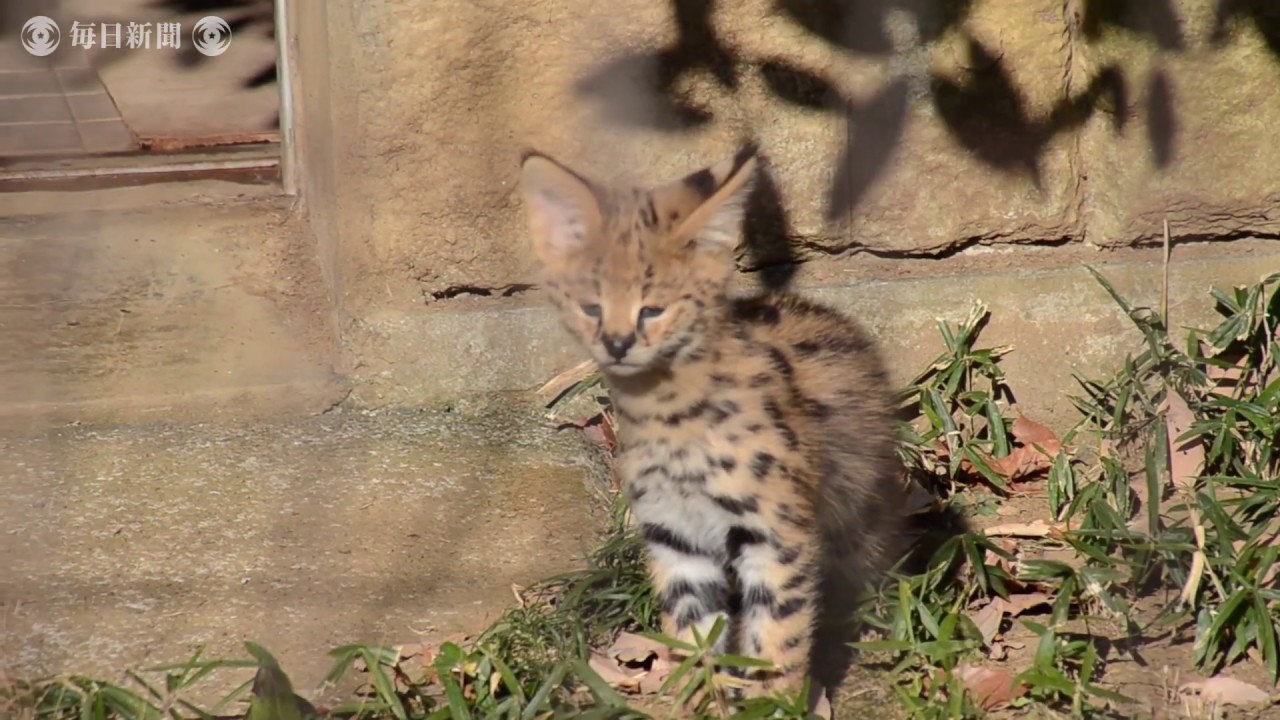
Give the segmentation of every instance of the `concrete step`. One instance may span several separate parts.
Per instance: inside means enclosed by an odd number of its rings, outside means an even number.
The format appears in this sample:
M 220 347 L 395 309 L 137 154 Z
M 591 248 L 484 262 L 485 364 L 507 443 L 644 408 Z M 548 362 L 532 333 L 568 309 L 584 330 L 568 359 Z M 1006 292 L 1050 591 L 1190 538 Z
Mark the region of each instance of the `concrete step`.
M 202 419 L 308 413 L 323 410 L 344 396 L 345 386 L 334 372 L 337 343 L 312 241 L 297 224 L 288 224 L 290 199 L 275 196 L 269 188 L 209 181 L 67 194 L 52 192 L 0 194 L 0 418 L 0 422 L 64 421 L 184 416 Z
M 43 432 L 0 432 L 0 632 L 0 664 L 23 674 L 76 671 L 116 679 L 125 668 L 182 660 L 198 645 L 208 644 L 207 657 L 245 657 L 241 642 L 252 639 L 275 652 L 302 692 L 314 688 L 328 668 L 327 649 L 351 642 L 412 642 L 482 628 L 513 601 L 511 586 L 572 569 L 597 542 L 607 481 L 596 457 L 576 433 L 554 432 L 533 413 L 506 409 L 477 415 L 407 411 L 341 411 L 310 417 L 236 424 L 82 425 Z

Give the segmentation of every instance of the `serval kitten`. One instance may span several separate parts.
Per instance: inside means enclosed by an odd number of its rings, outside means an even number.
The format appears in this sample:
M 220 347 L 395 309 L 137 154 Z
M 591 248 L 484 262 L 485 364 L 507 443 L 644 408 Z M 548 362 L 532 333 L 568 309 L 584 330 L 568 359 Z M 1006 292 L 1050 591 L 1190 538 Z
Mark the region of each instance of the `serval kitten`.
M 645 541 L 665 634 L 689 641 L 696 627 L 704 638 L 719 617 L 726 617 L 732 630 L 719 648 L 771 660 L 773 669 L 750 675 L 747 694 L 801 688 L 819 640 L 832 639 L 851 612 L 849 591 L 895 560 L 905 497 L 898 482 L 888 379 L 873 344 L 860 328 L 833 310 L 780 291 L 742 300 L 727 296 L 747 199 L 758 163 L 751 147 L 730 160 L 652 190 L 611 191 L 539 153 L 527 153 L 522 164 L 522 189 L 545 287 L 568 327 L 603 371 L 619 423 L 620 469 L 634 519 Z

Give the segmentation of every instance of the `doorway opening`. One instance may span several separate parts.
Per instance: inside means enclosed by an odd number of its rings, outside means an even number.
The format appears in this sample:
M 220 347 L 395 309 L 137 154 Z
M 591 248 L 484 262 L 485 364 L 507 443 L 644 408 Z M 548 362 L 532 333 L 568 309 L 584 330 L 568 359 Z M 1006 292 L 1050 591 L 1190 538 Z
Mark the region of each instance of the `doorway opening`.
M 279 183 L 287 102 L 281 103 L 287 74 L 278 71 L 283 59 L 280 26 L 283 0 L 0 0 L 0 189 L 11 191 L 50 186 L 120 184 L 210 176 Z

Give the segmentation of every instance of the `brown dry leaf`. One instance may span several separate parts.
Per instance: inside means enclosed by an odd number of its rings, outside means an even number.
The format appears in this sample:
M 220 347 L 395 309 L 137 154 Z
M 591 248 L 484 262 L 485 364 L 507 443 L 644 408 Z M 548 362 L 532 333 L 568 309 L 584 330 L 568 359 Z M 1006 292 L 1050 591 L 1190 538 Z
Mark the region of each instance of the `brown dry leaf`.
M 556 375 L 535 391 L 535 395 L 549 402 L 573 385 L 586 379 L 594 371 L 595 363 L 591 360 L 587 360 Z
M 1062 449 L 1062 442 L 1051 429 L 1020 415 L 1012 424 L 1010 432 L 1020 446 L 1012 449 L 1008 455 L 1002 458 L 988 457 L 984 458 L 993 471 L 1006 480 L 1013 481 L 1026 478 L 1047 470 L 1051 467 L 1055 458 Z
M 1014 699 L 1026 693 L 1028 689 L 1025 685 L 1019 684 L 1015 686 L 1014 677 L 1007 669 L 961 664 L 955 670 L 956 676 L 962 683 L 982 710 L 990 711 L 1008 707 Z
M 1043 605 L 1052 605 L 1053 597 L 1044 592 L 1014 593 L 1004 602 L 1006 611 L 1014 618 L 1031 609 Z
M 1070 529 L 1069 524 L 1057 523 L 1051 524 L 1044 520 L 1039 519 L 1026 523 L 1005 523 L 986 528 L 983 533 L 989 537 L 1000 537 L 1004 536 L 1013 537 L 1038 538 L 1060 536 L 1065 531 Z
M 991 602 L 974 612 L 966 614 L 982 634 L 984 646 L 990 647 L 997 636 L 1005 613 L 1005 601 L 999 597 L 995 597 Z
M 1214 677 L 1202 682 L 1193 682 L 1183 685 L 1179 690 L 1184 693 L 1197 694 L 1203 699 L 1222 705 L 1246 705 L 1271 703 L 1271 698 L 1267 692 L 1248 683 L 1227 677 Z
M 660 643 L 645 636 L 626 632 L 622 632 L 608 650 L 607 655 L 621 662 L 638 664 L 647 662 L 651 657 L 660 657 L 666 653 L 666 647 Z
M 1176 489 L 1188 491 L 1192 490 L 1205 462 L 1205 450 L 1198 438 L 1180 444 L 1176 439 L 1190 428 L 1194 420 L 1194 416 L 1185 399 L 1177 392 L 1170 387 L 1165 400 L 1167 429 L 1170 455 L 1170 467 L 1172 483 Z
M 654 659 L 651 669 L 639 679 L 638 689 L 641 694 L 657 694 L 674 669 L 674 665 L 663 656 Z
M 1037 444 L 1044 445 L 1052 443 L 1060 448 L 1061 442 L 1055 433 L 1047 427 L 1029 419 L 1021 414 L 1011 426 L 1010 431 L 1013 437 L 1023 445 L 1028 446 Z
M 606 410 L 602 413 L 600 427 L 606 444 L 606 448 L 611 454 L 615 452 L 618 445 L 616 431 L 616 424 L 613 412 L 610 410 Z
M 667 657 L 667 649 L 662 644 L 643 636 L 631 633 L 621 633 L 614 643 L 603 655 L 593 654 L 590 662 L 606 681 L 616 688 L 629 692 L 647 694 L 656 693 L 665 682 L 673 668 Z M 611 666 L 606 672 L 598 665 Z
M 986 458 L 988 465 L 1000 476 L 1011 481 L 1022 479 L 1050 469 L 1061 447 L 1060 441 L 1053 439 L 1033 445 L 1014 448 L 1005 458 Z
M 1201 339 L 1200 348 L 1205 357 L 1216 357 L 1233 365 L 1225 368 L 1210 364 L 1205 365 L 1205 373 L 1211 384 L 1210 392 L 1225 397 L 1238 396 L 1256 391 L 1257 378 L 1251 378 L 1246 382 L 1242 382 L 1249 367 L 1250 359 L 1247 353 L 1237 349 L 1221 354 L 1206 341 Z
M 628 670 L 612 658 L 593 652 L 588 661 L 589 666 L 593 670 L 612 687 L 624 691 L 634 693 L 640 691 L 640 681 L 649 671 L 644 669 Z

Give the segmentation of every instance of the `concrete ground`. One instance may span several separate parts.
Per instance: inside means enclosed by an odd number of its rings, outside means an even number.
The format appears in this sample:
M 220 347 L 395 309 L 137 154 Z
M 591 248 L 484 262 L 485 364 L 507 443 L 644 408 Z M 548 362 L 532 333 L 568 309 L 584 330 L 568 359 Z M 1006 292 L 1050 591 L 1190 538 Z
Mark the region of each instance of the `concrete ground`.
M 513 602 L 512 587 L 572 568 L 593 544 L 600 514 L 593 511 L 603 478 L 577 435 L 549 430 L 532 414 L 517 412 L 463 416 L 451 412 L 337 412 L 316 416 L 223 425 L 163 423 L 125 426 L 68 426 L 36 432 L 9 429 L 0 437 L 0 657 L 21 675 L 73 671 L 117 679 L 125 668 L 184 660 L 198 645 L 208 645 L 207 657 L 246 657 L 242 642 L 253 639 L 275 653 L 302 692 L 314 688 L 329 666 L 328 649 L 351 642 L 413 642 L 480 628 Z M 216 687 L 228 688 L 244 678 L 231 675 Z

